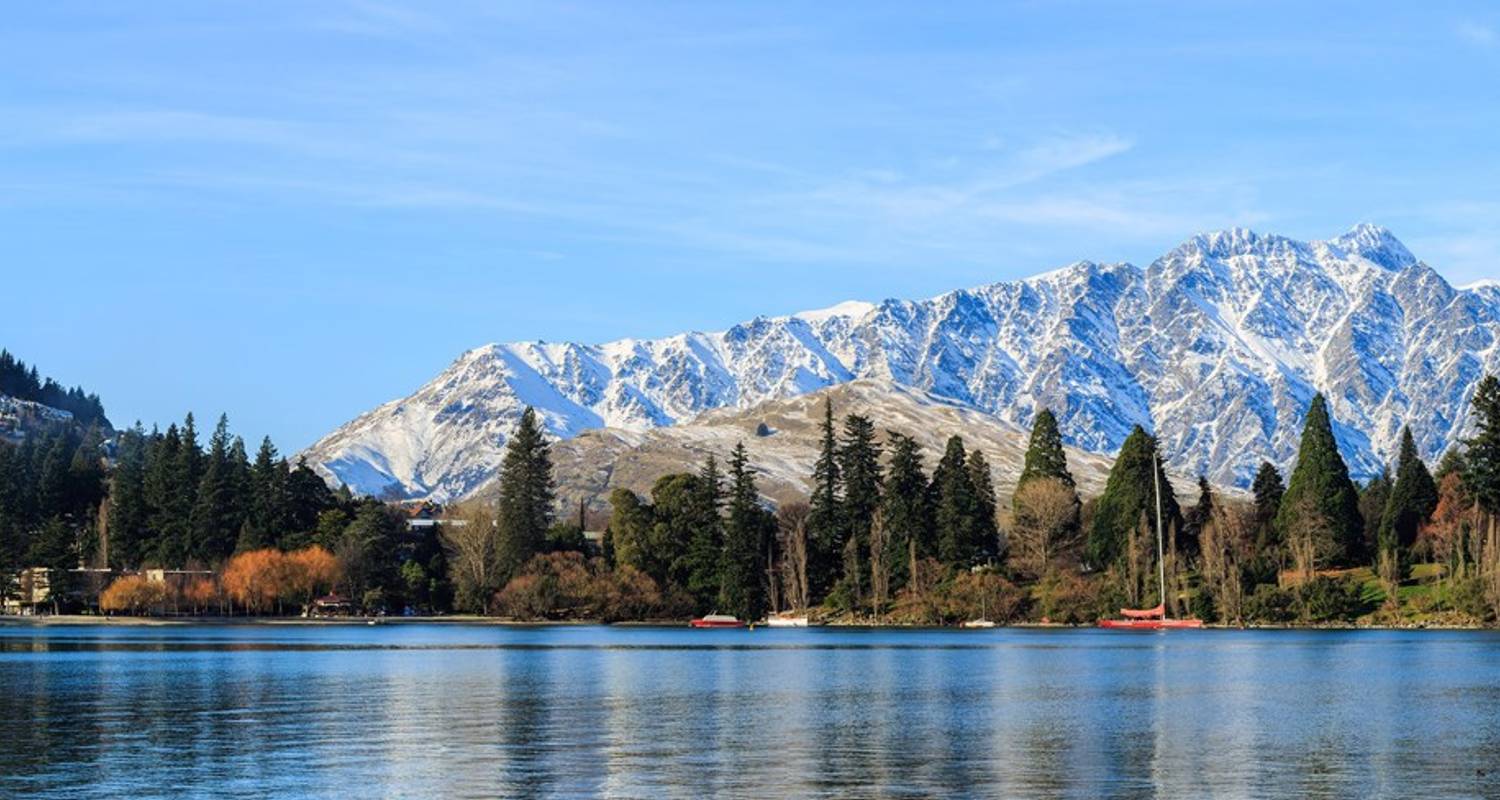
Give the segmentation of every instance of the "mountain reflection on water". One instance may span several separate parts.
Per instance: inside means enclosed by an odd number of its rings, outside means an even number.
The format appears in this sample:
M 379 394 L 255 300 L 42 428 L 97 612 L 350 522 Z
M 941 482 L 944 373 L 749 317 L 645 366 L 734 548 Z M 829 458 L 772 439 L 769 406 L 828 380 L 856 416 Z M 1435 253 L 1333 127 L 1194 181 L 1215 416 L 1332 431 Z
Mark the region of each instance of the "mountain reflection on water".
M 0 759 L 0 796 L 75 798 L 136 796 L 453 797 L 592 795 L 635 797 L 769 796 L 1230 797 L 1271 795 L 1326 797 L 1500 795 L 1500 635 L 1477 632 L 1181 631 L 1162 634 L 1072 630 L 744 630 L 395 624 L 379 626 L 0 627 L 0 718 L 8 721 Z

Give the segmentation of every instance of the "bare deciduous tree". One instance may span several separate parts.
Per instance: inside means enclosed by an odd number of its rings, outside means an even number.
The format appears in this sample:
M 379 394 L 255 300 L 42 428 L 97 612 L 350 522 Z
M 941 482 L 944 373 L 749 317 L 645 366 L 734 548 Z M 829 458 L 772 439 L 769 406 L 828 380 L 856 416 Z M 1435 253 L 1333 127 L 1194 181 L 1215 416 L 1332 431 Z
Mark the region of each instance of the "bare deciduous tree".
M 1215 503 L 1200 532 L 1200 573 L 1205 584 L 1210 590 L 1218 606 L 1220 619 L 1226 622 L 1242 623 L 1245 592 L 1242 577 L 1242 565 L 1250 557 L 1254 544 L 1255 522 L 1253 509 L 1224 501 Z
M 877 614 L 881 613 L 889 598 L 890 566 L 887 562 L 888 537 L 882 514 L 877 510 L 873 517 L 869 537 L 872 601 L 873 608 Z
M 1080 540 L 1079 512 L 1080 506 L 1076 492 L 1063 481 L 1053 478 L 1038 478 L 1027 482 L 1017 491 L 1014 501 L 1014 510 L 1008 537 L 1012 563 L 1028 575 L 1042 577 L 1054 561 L 1077 546 Z
M 1337 532 L 1332 522 L 1319 506 L 1316 499 L 1309 493 L 1296 502 L 1285 535 L 1288 548 L 1292 558 L 1296 581 L 1300 583 L 1314 577 L 1318 568 L 1338 549 Z
M 502 572 L 500 560 L 499 535 L 494 508 L 487 504 L 475 501 L 458 506 L 441 528 L 441 539 L 447 555 L 450 575 L 454 585 L 456 605 L 465 610 L 478 613 L 486 611 L 493 595 L 503 587 L 498 585 Z
M 805 609 L 809 606 L 808 561 L 808 535 L 807 526 L 810 510 L 805 502 L 783 504 L 777 511 L 778 534 L 781 538 L 781 555 L 780 573 L 788 605 L 795 609 Z

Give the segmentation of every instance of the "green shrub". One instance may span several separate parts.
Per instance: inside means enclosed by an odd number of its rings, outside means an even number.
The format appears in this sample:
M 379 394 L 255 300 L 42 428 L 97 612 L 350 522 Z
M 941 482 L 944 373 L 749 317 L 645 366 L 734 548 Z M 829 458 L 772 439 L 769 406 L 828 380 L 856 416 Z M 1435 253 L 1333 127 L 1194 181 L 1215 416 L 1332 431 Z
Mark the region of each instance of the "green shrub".
M 1276 624 L 1289 622 L 1296 618 L 1296 595 L 1273 584 L 1264 583 L 1257 585 L 1253 593 L 1244 600 L 1244 615 L 1248 621 L 1265 624 Z
M 1468 577 L 1453 581 L 1448 591 L 1448 604 L 1451 609 L 1479 620 L 1485 620 L 1489 617 L 1490 609 L 1485 597 L 1483 584 L 1478 577 Z
M 1351 621 L 1369 610 L 1360 585 L 1355 581 L 1318 576 L 1298 587 L 1301 610 L 1305 619 L 1312 622 L 1330 622 Z
M 1189 608 L 1191 615 L 1205 622 L 1219 622 L 1219 615 L 1215 599 L 1212 590 L 1206 586 L 1202 586 L 1191 599 Z

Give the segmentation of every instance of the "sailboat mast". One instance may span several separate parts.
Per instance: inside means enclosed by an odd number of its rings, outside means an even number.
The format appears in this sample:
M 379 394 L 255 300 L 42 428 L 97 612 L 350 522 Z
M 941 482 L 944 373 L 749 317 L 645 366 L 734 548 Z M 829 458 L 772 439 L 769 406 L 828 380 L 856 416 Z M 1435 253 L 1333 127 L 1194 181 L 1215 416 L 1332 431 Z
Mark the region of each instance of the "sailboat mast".
M 1160 467 L 1159 454 L 1153 442 L 1153 480 L 1155 496 L 1158 562 L 1159 572 L 1160 601 L 1163 609 L 1162 617 L 1166 619 L 1166 595 L 1163 528 L 1162 519 L 1162 508 L 1160 488 Z

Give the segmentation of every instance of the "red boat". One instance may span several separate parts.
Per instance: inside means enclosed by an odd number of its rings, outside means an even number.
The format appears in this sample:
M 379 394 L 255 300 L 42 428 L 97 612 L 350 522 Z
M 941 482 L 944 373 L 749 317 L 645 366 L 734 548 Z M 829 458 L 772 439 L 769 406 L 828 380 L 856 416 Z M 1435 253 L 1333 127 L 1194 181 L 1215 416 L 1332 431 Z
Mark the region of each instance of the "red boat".
M 1165 601 L 1151 609 L 1121 609 L 1120 613 L 1124 619 L 1105 619 L 1098 622 L 1100 628 L 1138 630 L 1189 629 L 1203 628 L 1203 621 L 1196 619 L 1171 619 L 1166 616 Z M 1156 504 L 1157 550 L 1159 573 L 1159 597 L 1166 598 L 1165 567 L 1160 489 L 1161 466 L 1155 462 L 1153 472 Z
M 1124 619 L 1110 620 L 1100 620 L 1098 626 L 1102 628 L 1140 630 L 1151 630 L 1193 628 L 1203 628 L 1203 621 L 1195 619 L 1172 619 L 1166 617 L 1164 604 L 1151 609 L 1121 609 L 1120 612 Z
M 690 626 L 694 628 L 745 628 L 745 623 L 730 615 L 711 614 L 703 617 L 691 620 Z

